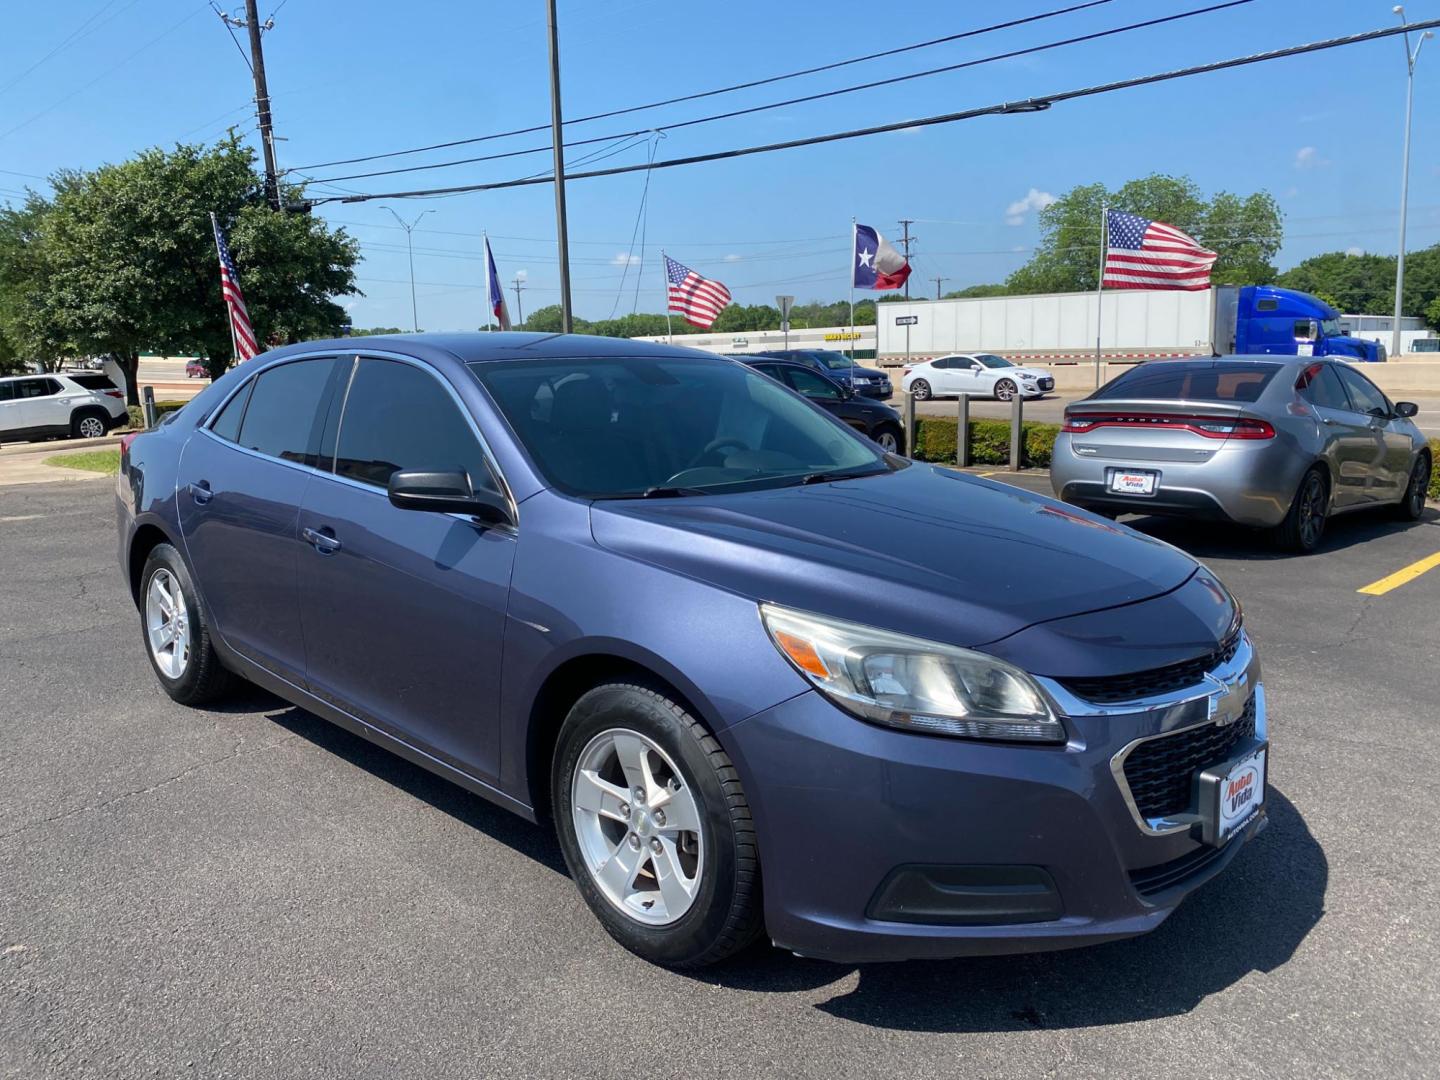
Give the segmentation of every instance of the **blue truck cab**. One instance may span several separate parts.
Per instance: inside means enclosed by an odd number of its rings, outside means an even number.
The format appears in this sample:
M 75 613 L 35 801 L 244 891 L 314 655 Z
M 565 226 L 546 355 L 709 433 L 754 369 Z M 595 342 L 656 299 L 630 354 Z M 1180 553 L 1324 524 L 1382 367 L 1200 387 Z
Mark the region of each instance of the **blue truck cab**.
M 1223 294 L 1233 291 L 1233 352 L 1239 354 L 1306 355 L 1339 357 L 1351 362 L 1384 362 L 1387 358 L 1384 346 L 1378 342 L 1350 336 L 1343 331 L 1338 310 L 1316 297 L 1299 291 L 1265 285 L 1219 288 L 1217 321 L 1224 318 L 1223 309 L 1229 307 Z

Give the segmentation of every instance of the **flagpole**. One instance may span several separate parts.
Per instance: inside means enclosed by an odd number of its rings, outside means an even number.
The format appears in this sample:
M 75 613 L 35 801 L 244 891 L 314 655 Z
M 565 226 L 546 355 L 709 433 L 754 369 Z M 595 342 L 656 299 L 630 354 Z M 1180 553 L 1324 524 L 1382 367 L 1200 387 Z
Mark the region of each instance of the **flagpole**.
M 230 314 L 227 303 L 226 308 L 226 321 L 229 328 L 232 344 L 232 366 L 239 363 L 239 351 L 235 333 L 234 319 Z M 222 261 L 220 248 L 218 222 L 215 214 L 212 210 L 209 215 L 212 223 L 212 237 L 214 241 L 217 255 L 217 262 Z M 222 281 L 222 303 L 224 303 L 224 294 Z
M 1108 209 L 1102 202 L 1101 213 L 1100 254 L 1096 293 L 1097 305 L 1095 368 L 1095 386 L 1099 388 L 1101 381 L 1101 324 L 1102 314 L 1101 297 L 1108 245 Z
M 850 250 L 849 289 L 849 312 L 850 356 L 853 366 L 855 347 L 854 279 L 857 219 L 852 215 L 852 242 Z M 878 317 L 877 319 L 877 348 L 878 346 Z
M 673 344 L 673 331 L 672 318 L 669 301 L 668 278 L 668 272 L 665 252 L 662 248 L 662 258 L 660 266 L 662 274 L 666 281 L 666 290 L 665 307 L 667 323 L 667 344 Z
M 488 230 L 482 230 L 485 258 L 485 305 L 487 313 L 487 332 L 493 332 L 493 321 L 494 315 L 492 297 L 494 293 L 494 284 L 491 273 L 491 265 L 493 258 L 488 243 Z

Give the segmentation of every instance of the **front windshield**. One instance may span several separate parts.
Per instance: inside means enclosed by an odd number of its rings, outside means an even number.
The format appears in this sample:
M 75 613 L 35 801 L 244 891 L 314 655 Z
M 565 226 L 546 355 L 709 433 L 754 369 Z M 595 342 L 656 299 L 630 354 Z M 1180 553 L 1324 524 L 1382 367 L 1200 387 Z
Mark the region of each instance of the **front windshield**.
M 980 354 L 975 357 L 979 362 L 987 368 L 995 369 L 1015 367 L 1013 363 L 1001 357 L 991 354 Z
M 829 370 L 845 370 L 855 366 L 853 360 L 845 354 L 832 351 L 822 351 L 818 350 L 811 353 Z
M 785 388 L 742 365 L 713 359 L 594 358 L 484 362 L 471 365 L 548 481 L 569 494 L 590 498 L 703 494 L 777 486 L 890 471 L 893 467 L 878 448 Z

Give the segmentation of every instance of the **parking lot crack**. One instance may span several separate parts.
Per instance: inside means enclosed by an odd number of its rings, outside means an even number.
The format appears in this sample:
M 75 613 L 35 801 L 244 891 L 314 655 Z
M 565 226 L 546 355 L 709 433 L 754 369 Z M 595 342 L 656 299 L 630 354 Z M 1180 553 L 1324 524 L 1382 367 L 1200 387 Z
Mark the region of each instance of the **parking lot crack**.
M 122 792 L 112 797 L 27 822 L 12 830 L 0 834 L 0 843 L 22 834 L 82 815 L 104 810 L 131 799 L 151 794 L 169 787 L 196 773 L 242 758 L 267 752 L 301 737 L 293 733 L 246 749 L 243 741 L 237 741 L 230 751 L 222 755 L 197 762 L 146 786 Z

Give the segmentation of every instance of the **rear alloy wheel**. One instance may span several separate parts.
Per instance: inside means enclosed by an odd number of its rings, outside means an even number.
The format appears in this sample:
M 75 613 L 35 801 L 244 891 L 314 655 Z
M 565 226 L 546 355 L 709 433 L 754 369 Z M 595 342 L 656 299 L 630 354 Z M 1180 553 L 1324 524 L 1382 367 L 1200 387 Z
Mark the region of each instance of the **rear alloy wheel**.
M 886 453 L 897 454 L 903 454 L 903 436 L 900 429 L 889 423 L 876 430 L 874 440 Z
M 106 433 L 106 426 L 103 420 L 97 415 L 93 413 L 88 413 L 77 417 L 73 424 L 74 437 L 85 438 L 96 438 L 103 437 Z
M 750 811 L 734 767 L 716 740 L 676 702 L 648 687 L 619 683 L 599 686 L 582 696 L 563 722 L 552 773 L 552 795 L 557 831 L 569 870 L 589 908 L 618 942 L 650 962 L 675 967 L 698 967 L 718 961 L 749 944 L 762 929 L 759 866 Z
M 929 400 L 932 396 L 932 389 L 928 381 L 921 379 L 916 379 L 911 384 L 909 391 L 916 401 L 922 401 Z
M 1276 541 L 1280 548 L 1303 554 L 1311 553 L 1318 547 L 1325 531 L 1328 505 L 1328 482 L 1323 471 L 1317 466 L 1310 469 L 1302 479 L 1285 519 L 1276 529 Z
M 1398 516 L 1403 520 L 1415 521 L 1420 519 L 1423 513 L 1429 487 L 1432 464 L 1427 455 L 1421 454 L 1417 459 L 1411 471 L 1409 482 L 1402 500 L 1396 509 Z
M 1017 392 L 1017 386 L 1011 379 L 1002 379 L 995 385 L 995 397 L 1001 401 L 1009 401 L 1013 399 Z
M 232 687 L 233 677 L 221 664 L 211 641 L 208 618 L 188 571 L 177 550 L 169 543 L 161 543 L 150 552 L 141 576 L 140 587 L 141 620 L 148 657 L 162 686 L 171 698 L 181 704 L 196 705 L 219 698 Z

